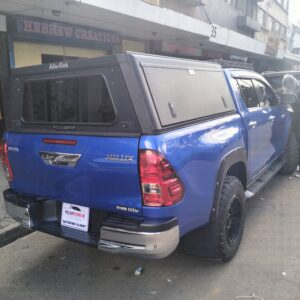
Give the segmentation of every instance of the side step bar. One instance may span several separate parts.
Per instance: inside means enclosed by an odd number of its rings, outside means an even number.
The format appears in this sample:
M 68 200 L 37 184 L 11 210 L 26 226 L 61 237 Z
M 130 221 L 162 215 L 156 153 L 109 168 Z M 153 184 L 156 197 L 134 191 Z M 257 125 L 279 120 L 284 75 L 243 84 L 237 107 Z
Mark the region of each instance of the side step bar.
M 247 199 L 251 198 L 256 195 L 259 191 L 261 191 L 266 184 L 278 173 L 284 164 L 284 161 L 282 160 L 278 160 L 270 167 L 260 176 L 253 182 L 250 184 L 246 192 L 245 191 L 245 195 Z

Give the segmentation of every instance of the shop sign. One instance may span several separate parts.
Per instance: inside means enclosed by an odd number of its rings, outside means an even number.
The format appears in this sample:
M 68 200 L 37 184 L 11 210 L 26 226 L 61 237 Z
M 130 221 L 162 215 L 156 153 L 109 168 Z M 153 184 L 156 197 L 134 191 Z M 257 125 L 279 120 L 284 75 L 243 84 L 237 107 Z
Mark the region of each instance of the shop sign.
M 266 45 L 265 54 L 271 56 L 276 57 L 278 53 L 280 40 L 278 37 L 270 36 L 269 37 Z
M 227 53 L 223 53 L 211 50 L 203 50 L 203 57 L 206 59 L 229 59 L 229 55 Z
M 292 66 L 292 70 L 299 71 L 300 71 L 300 65 L 298 64 Z
M 201 49 L 188 46 L 180 44 L 167 42 L 163 42 L 162 45 L 162 51 L 168 53 L 183 55 L 192 56 L 201 56 L 202 52 L 201 53 Z
M 6 32 L 6 17 L 4 15 L 0 15 L 0 32 Z
M 107 46 L 111 46 L 120 44 L 121 38 L 119 34 L 113 32 L 92 28 L 87 27 L 68 24 L 67 23 L 57 22 L 41 19 L 25 17 L 15 17 L 12 23 L 13 31 L 13 35 L 17 38 L 26 38 L 38 40 L 59 42 L 75 44 L 93 45 L 97 46 L 102 45 Z
M 233 61 L 244 62 L 244 63 L 248 62 L 248 57 L 241 56 L 235 55 L 230 55 L 229 58 L 232 62 Z

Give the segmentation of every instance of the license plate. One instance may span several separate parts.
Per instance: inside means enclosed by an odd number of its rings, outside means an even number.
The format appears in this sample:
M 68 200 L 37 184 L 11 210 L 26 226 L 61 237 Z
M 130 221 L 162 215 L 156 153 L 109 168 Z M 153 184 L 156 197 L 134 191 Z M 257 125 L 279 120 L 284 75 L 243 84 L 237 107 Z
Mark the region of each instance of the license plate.
M 77 205 L 75 204 L 63 203 L 62 207 L 61 224 L 63 226 L 69 227 L 78 230 L 87 232 L 88 230 L 89 220 L 89 216 L 90 208 L 82 206 Z

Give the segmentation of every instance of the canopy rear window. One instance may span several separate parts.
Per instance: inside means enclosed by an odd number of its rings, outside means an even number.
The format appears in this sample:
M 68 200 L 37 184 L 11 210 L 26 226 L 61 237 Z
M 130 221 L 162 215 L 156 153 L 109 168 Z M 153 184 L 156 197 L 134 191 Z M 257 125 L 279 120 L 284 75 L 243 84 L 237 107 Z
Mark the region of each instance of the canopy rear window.
M 192 70 L 187 69 L 163 68 L 159 67 L 145 66 L 144 70 L 146 77 L 161 124 L 165 126 L 196 119 L 228 112 L 234 110 L 234 104 L 232 99 L 222 70 L 214 69 Z
M 22 117 L 25 122 L 44 123 L 99 123 L 112 124 L 116 119 L 116 112 L 105 81 L 103 77 L 99 75 L 78 77 L 28 81 L 24 83 L 24 91 L 22 111 Z

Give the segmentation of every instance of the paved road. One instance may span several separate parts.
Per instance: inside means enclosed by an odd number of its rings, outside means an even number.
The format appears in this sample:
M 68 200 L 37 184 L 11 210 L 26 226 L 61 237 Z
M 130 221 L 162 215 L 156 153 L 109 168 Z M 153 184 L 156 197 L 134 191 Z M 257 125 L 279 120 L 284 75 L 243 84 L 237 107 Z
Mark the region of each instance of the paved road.
M 236 258 L 228 264 L 218 264 L 187 256 L 181 253 L 175 253 L 166 259 L 158 261 L 148 261 L 131 257 L 109 255 L 87 247 L 39 233 L 34 233 L 0 249 L 0 299 L 123 299 L 164 299 L 231 300 L 235 299 L 294 300 L 300 299 L 300 179 L 277 176 L 257 198 L 248 203 L 248 217 L 243 242 Z M 134 277 L 134 269 L 143 265 L 144 273 L 138 277 Z M 258 297 L 244 297 L 254 295 Z
M 2 164 L 0 163 L 0 204 L 0 231 L 6 227 L 16 222 L 10 218 L 6 213 L 5 206 L 3 198 L 2 191 L 8 188 L 8 184 L 5 178 L 4 177 L 2 168 Z

